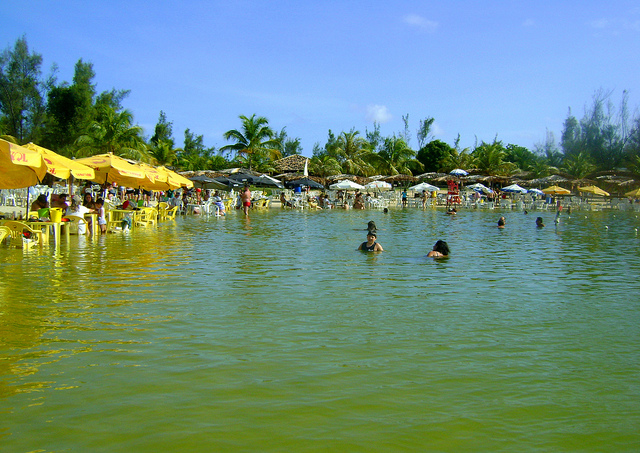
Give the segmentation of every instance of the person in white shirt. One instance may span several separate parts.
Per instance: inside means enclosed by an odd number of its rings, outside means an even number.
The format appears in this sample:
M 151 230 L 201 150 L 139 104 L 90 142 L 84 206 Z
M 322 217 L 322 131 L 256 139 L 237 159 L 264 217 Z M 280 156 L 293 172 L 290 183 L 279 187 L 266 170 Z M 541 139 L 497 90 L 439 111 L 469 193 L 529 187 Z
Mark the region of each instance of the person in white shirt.
M 83 219 L 85 214 L 95 212 L 95 211 L 86 207 L 81 204 L 82 200 L 79 196 L 75 195 L 72 199 L 71 205 L 67 208 L 66 215 L 70 215 L 79 217 Z M 87 230 L 86 229 L 87 222 L 84 220 L 78 222 L 78 234 L 81 235 L 86 234 Z M 91 227 L 91 225 L 88 226 Z

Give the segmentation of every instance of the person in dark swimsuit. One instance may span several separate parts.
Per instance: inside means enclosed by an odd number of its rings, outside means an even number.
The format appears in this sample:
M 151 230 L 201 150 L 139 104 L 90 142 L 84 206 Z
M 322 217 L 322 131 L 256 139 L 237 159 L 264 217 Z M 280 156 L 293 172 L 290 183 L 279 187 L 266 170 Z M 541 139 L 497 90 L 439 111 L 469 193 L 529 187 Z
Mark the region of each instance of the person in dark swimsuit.
M 366 251 L 379 252 L 383 251 L 382 246 L 378 243 L 376 241 L 377 236 L 375 232 L 369 231 L 367 234 L 367 241 L 360 244 L 357 250 Z

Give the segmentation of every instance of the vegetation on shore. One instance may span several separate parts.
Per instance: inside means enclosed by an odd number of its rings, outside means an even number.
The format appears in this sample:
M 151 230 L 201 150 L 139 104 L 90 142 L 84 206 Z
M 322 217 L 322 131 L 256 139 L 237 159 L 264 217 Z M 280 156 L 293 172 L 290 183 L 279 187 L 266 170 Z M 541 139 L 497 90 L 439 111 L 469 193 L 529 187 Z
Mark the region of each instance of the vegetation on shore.
M 300 139 L 289 137 L 285 128 L 279 131 L 272 129 L 266 117 L 240 115 L 240 128 L 227 131 L 222 138 L 232 143 L 217 149 L 204 147 L 204 137 L 186 128 L 182 147 L 177 147 L 173 135 L 172 124 L 161 110 L 152 137 L 144 137 L 142 128 L 135 124 L 133 113 L 122 106 L 130 91 L 114 89 L 97 93 L 93 65 L 80 59 L 76 64 L 72 82 L 58 82 L 55 65 L 47 77 L 42 74 L 42 56 L 29 50 L 26 38 L 22 37 L 0 54 L 0 136 L 20 144 L 33 142 L 69 157 L 80 157 L 109 152 L 129 158 L 183 170 L 214 170 L 240 166 L 271 173 L 275 159 L 302 153 Z M 612 92 L 598 90 L 582 118 L 578 120 L 569 109 L 558 143 L 550 130 L 544 142 L 531 150 L 515 144 L 505 144 L 496 138 L 493 142 L 477 142 L 473 149 L 459 147 L 460 136 L 452 146 L 434 138 L 431 131 L 435 118 L 429 117 L 419 121 L 416 135 L 417 149 L 413 148 L 408 115 L 404 117 L 404 130 L 387 137 L 381 135 L 378 124 L 363 133 L 354 129 L 335 134 L 329 129 L 326 144 L 315 143 L 309 166 L 310 173 L 322 177 L 343 173 L 367 176 L 378 174 L 393 175 L 443 171 L 447 172 L 455 168 L 475 169 L 484 174 L 508 176 L 525 170 L 535 177 L 543 177 L 553 173 L 562 173 L 575 178 L 583 178 L 596 171 L 618 170 L 623 167 L 640 176 L 640 116 L 629 114 L 628 93 L 624 91 L 618 108 L 611 102 Z

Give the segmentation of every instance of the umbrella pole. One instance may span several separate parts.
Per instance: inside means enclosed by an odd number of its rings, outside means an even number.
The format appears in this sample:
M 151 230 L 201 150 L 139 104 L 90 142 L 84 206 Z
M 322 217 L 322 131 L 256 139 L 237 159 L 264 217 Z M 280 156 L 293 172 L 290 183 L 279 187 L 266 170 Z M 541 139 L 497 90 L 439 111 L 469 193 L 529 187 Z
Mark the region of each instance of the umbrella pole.
M 27 189 L 26 205 L 25 210 L 25 218 L 28 219 L 30 206 L 30 190 L 28 190 L 32 187 L 30 185 Z M 21 217 L 21 213 L 20 211 L 19 217 Z

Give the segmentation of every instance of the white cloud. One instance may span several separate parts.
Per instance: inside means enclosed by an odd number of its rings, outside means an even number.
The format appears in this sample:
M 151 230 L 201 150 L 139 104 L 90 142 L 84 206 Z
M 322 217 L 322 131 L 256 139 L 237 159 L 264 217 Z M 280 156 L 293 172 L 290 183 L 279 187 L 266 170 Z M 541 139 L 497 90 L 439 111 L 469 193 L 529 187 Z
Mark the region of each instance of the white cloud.
M 609 26 L 610 22 L 608 19 L 604 19 L 595 20 L 588 23 L 588 25 L 592 27 L 593 28 L 599 29 L 603 29 Z
M 393 118 L 386 106 L 376 105 L 371 104 L 367 106 L 366 113 L 366 120 L 372 122 L 376 122 L 381 124 L 389 122 Z
M 437 22 L 429 20 L 421 16 L 414 14 L 408 14 L 403 19 L 405 23 L 413 27 L 415 27 L 428 32 L 435 32 L 438 26 Z

